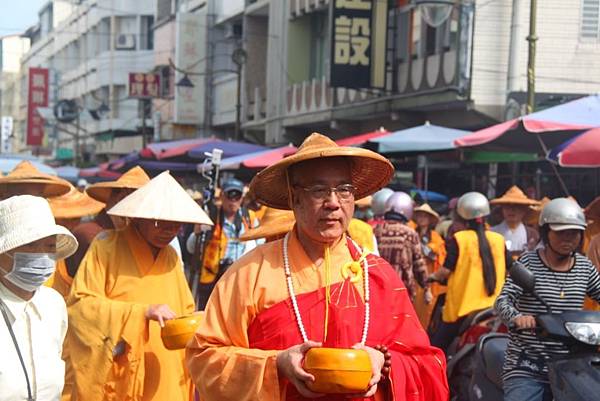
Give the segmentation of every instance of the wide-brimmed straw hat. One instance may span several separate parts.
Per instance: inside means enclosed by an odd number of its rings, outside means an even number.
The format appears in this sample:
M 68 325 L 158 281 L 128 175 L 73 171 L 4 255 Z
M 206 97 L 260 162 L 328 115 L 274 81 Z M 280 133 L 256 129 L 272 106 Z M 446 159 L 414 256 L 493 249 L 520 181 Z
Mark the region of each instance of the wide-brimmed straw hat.
M 8 186 L 16 186 L 26 184 L 35 184 L 44 186 L 43 193 L 43 197 L 50 197 L 63 195 L 69 192 L 71 186 L 69 182 L 60 178 L 41 172 L 30 162 L 25 160 L 21 162 L 8 174 L 6 176 L 0 177 L 0 195 L 4 195 Z
M 46 199 L 29 195 L 21 195 L 12 197 L 0 202 L 0 235 L 0 255 L 11 250 L 47 237 L 57 236 L 56 255 L 59 260 L 70 256 L 77 250 L 78 244 L 74 236 L 64 227 L 56 224 L 49 205 Z
M 102 182 L 91 185 L 86 189 L 86 193 L 93 198 L 98 201 L 105 203 L 107 202 L 113 190 L 118 189 L 138 189 L 149 182 L 150 178 L 141 167 L 137 166 L 124 173 L 120 178 L 115 181 Z
M 105 207 L 105 204 L 96 200 L 71 185 L 71 191 L 64 195 L 58 197 L 48 198 L 48 202 L 55 218 L 56 219 L 65 219 L 80 218 L 85 216 L 96 215 Z
M 367 208 L 371 206 L 372 196 L 369 196 L 362 198 L 355 201 L 355 206 L 359 208 Z
M 586 218 L 592 220 L 596 221 L 600 221 L 600 196 L 596 197 L 593 201 L 588 204 L 584 210 L 584 211 Z
M 547 197 L 543 197 L 537 205 L 533 205 L 528 207 L 528 211 L 524 219 L 525 224 L 532 226 L 537 226 L 538 224 L 539 216 L 544 206 L 552 200 Z
M 433 210 L 429 204 L 425 203 L 418 207 L 414 208 L 413 213 L 420 212 L 426 213 L 435 218 L 437 223 L 438 220 L 439 222 L 440 217 L 438 213 L 434 210 Z
M 329 138 L 316 132 L 306 138 L 295 154 L 287 157 L 259 172 L 253 179 L 250 186 L 260 201 L 267 206 L 279 209 L 290 209 L 287 172 L 289 167 L 295 164 L 309 160 L 333 157 L 345 157 L 351 160 L 351 173 L 352 183 L 356 188 L 355 199 L 360 199 L 372 194 L 387 184 L 394 173 L 394 167 L 386 158 L 374 152 L 364 149 L 352 147 L 341 147 Z
M 541 204 L 536 200 L 528 198 L 520 188 L 516 186 L 512 186 L 508 191 L 499 198 L 494 199 L 490 201 L 490 204 L 495 205 L 503 205 L 508 204 L 528 206 L 533 206 Z
M 289 210 L 285 210 L 270 208 L 267 209 L 258 227 L 252 228 L 240 236 L 240 241 L 246 241 L 263 238 L 267 238 L 282 235 L 292 230 L 295 223 L 295 218 L 293 212 Z
M 131 218 L 137 218 L 200 224 L 213 225 L 212 221 L 200 206 L 192 199 L 181 185 L 170 175 L 167 170 L 151 180 L 145 185 L 123 199 L 108 211 L 109 215 Z

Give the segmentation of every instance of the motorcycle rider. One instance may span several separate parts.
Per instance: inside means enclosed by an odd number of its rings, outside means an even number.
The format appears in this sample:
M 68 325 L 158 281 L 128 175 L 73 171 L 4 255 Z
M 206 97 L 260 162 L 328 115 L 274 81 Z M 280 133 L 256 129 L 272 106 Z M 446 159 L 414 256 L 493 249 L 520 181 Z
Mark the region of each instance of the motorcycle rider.
M 600 302 L 600 275 L 588 258 L 576 252 L 581 244 L 586 226 L 586 222 L 583 211 L 574 200 L 566 198 L 556 198 L 544 206 L 539 218 L 540 234 L 545 247 L 522 254 L 518 260 L 534 273 L 536 281 L 536 291 L 550 306 L 555 314 L 570 310 L 581 310 L 585 294 Z M 539 338 L 532 329 L 536 327 L 536 315 L 548 312 L 546 307 L 530 293 L 525 293 L 509 276 L 495 304 L 496 310 L 503 321 L 510 327 L 510 339 L 506 352 L 503 373 L 504 401 L 550 401 L 553 397 L 548 378 L 547 360 L 553 356 L 566 354 L 570 351 L 563 343 L 544 338 Z
M 487 199 L 483 194 L 476 192 L 469 192 L 460 197 L 457 206 L 457 212 L 466 222 L 466 229 L 455 233 L 452 238 L 448 240 L 446 245 L 447 255 L 444 266 L 429 276 L 428 281 L 447 282 L 447 292 L 442 314 L 442 321 L 431 336 L 431 344 L 446 350 L 458 333 L 463 320 L 472 312 L 492 307 L 497 296 L 500 292 L 505 279 L 507 258 L 504 238 L 499 234 L 487 229 L 485 219 L 490 213 L 490 207 Z

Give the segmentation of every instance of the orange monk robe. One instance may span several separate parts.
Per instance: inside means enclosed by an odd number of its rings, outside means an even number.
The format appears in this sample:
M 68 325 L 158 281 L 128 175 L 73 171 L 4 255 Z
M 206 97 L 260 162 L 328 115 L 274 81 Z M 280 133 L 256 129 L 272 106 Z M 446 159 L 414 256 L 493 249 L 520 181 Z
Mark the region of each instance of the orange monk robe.
M 587 256 L 598 270 L 600 270 L 600 234 L 595 234 L 589 241 L 586 251 Z M 584 303 L 583 309 L 587 310 L 596 311 L 600 311 L 600 306 L 597 302 L 590 298 L 586 296 Z M 587 238 L 588 229 L 586 229 L 586 236 Z
M 262 245 L 238 260 L 217 283 L 205 311 L 205 320 L 188 346 L 186 356 L 188 368 L 197 385 L 202 401 L 281 401 L 286 399 L 287 385 L 279 385 L 285 382 L 278 377 L 276 363 L 277 350 L 250 348 L 249 328 L 257 316 L 289 298 L 283 264 L 282 239 Z M 316 267 L 304 251 L 294 229 L 289 238 L 288 252 L 294 290 L 298 297 L 324 287 L 326 280 L 324 265 Z M 353 260 L 344 238 L 330 249 L 332 284 L 342 282 L 340 269 L 345 263 Z M 403 315 L 406 330 L 424 332 L 411 308 L 411 312 Z M 445 378 L 444 365 L 436 356 L 436 365 L 440 377 Z M 362 281 L 353 284 L 362 298 L 364 294 Z M 405 378 L 406 387 L 416 382 L 413 377 Z M 406 297 L 406 304 L 410 305 L 405 288 L 398 293 Z M 379 390 L 374 399 L 383 401 L 383 396 Z M 332 303 L 337 301 L 335 290 L 332 294 Z M 316 342 L 323 338 L 311 337 Z M 356 327 L 359 334 L 362 328 Z M 395 398 L 399 401 L 404 398 Z
M 188 287 L 176 252 L 169 246 L 161 250 L 155 260 L 148 245 L 132 226 L 120 231 L 104 231 L 92 243 L 80 266 L 67 301 L 70 325 L 66 341 L 70 354 L 76 356 L 66 362 L 74 367 L 75 375 L 74 399 L 81 401 L 111 400 L 120 401 L 174 400 L 181 401 L 189 399 L 190 381 L 184 366 L 184 350 L 170 351 L 165 348 L 161 340 L 159 323 L 145 319 L 146 311 L 151 304 L 167 304 L 178 316 L 193 312 L 194 308 L 193 299 Z
M 415 300 L 415 309 L 422 325 L 426 328 L 428 327 L 432 312 L 439 295 L 446 292 L 446 287 L 437 283 L 433 283 L 430 288 L 431 288 L 433 299 L 431 303 L 427 304 L 424 297 L 425 292 L 419 285 L 417 288 L 417 292 Z M 446 256 L 445 242 L 440 234 L 434 230 L 430 230 L 430 240 L 428 244 L 429 248 L 436 254 L 436 259 L 432 260 L 428 258 L 424 258 L 427 265 L 428 273 L 431 274 L 443 266 Z

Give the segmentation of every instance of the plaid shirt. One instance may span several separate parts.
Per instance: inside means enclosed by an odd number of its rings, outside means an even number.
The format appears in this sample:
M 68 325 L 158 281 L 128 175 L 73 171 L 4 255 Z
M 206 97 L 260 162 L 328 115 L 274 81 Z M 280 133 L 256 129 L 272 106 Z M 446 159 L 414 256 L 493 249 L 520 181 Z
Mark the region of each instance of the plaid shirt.
M 428 275 L 426 262 L 422 254 L 421 243 L 418 235 L 414 230 L 403 223 L 395 221 L 387 220 L 375 227 L 374 231 L 378 244 L 380 256 L 390 263 L 403 281 L 412 300 L 415 298 L 417 282 L 423 289 L 428 287 L 426 280 Z

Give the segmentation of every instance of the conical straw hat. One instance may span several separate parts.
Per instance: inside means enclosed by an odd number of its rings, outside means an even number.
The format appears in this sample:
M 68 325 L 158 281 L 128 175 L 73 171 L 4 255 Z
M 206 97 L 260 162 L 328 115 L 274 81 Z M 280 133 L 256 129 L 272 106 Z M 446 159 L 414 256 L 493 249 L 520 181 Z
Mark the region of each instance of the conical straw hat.
M 351 171 L 352 183 L 356 188 L 355 199 L 360 199 L 372 194 L 387 184 L 394 173 L 394 167 L 386 158 L 374 152 L 364 149 L 352 147 L 341 147 L 329 138 L 316 132 L 306 138 L 296 153 L 283 159 L 259 172 L 254 178 L 249 186 L 256 195 L 258 200 L 267 206 L 279 209 L 290 209 L 287 176 L 287 171 L 290 166 L 308 160 L 332 157 L 348 157 L 351 161 Z
M 75 187 L 71 186 L 71 191 L 63 196 L 48 198 L 48 202 L 53 214 L 56 219 L 63 219 L 80 218 L 85 216 L 96 215 L 105 207 L 104 203 L 97 201 L 86 194 L 81 192 Z
M 520 188 L 516 186 L 512 186 L 502 197 L 491 200 L 490 204 L 494 205 L 511 204 L 531 206 L 539 205 L 540 202 L 536 200 L 528 198 Z
M 170 175 L 167 170 L 151 180 L 145 185 L 123 199 L 108 211 L 109 215 L 132 218 L 137 218 L 158 220 L 200 224 L 213 225 L 212 221 L 200 206 L 192 199 L 181 185 Z
M 35 184 L 44 185 L 43 196 L 46 197 L 59 196 L 68 193 L 71 187 L 69 182 L 60 178 L 40 172 L 31 162 L 25 160 L 19 163 L 10 173 L 3 177 L 0 177 L 0 195 L 3 195 L 6 191 L 8 186 L 15 186 L 25 184 Z
M 86 193 L 93 198 L 98 201 L 105 203 L 107 202 L 111 194 L 114 189 L 138 189 L 150 181 L 150 178 L 141 167 L 137 166 L 124 173 L 120 178 L 115 181 L 102 182 L 91 185 L 86 189 Z
M 268 207 L 261 221 L 260 226 L 250 229 L 239 237 L 241 241 L 247 241 L 262 238 L 267 238 L 282 235 L 292 230 L 295 223 L 295 218 L 292 211 L 269 208 Z
M 426 203 L 418 207 L 414 208 L 413 212 L 423 212 L 428 214 L 432 216 L 436 219 L 436 222 L 440 218 L 439 214 L 434 210 L 433 210 L 429 204 Z

